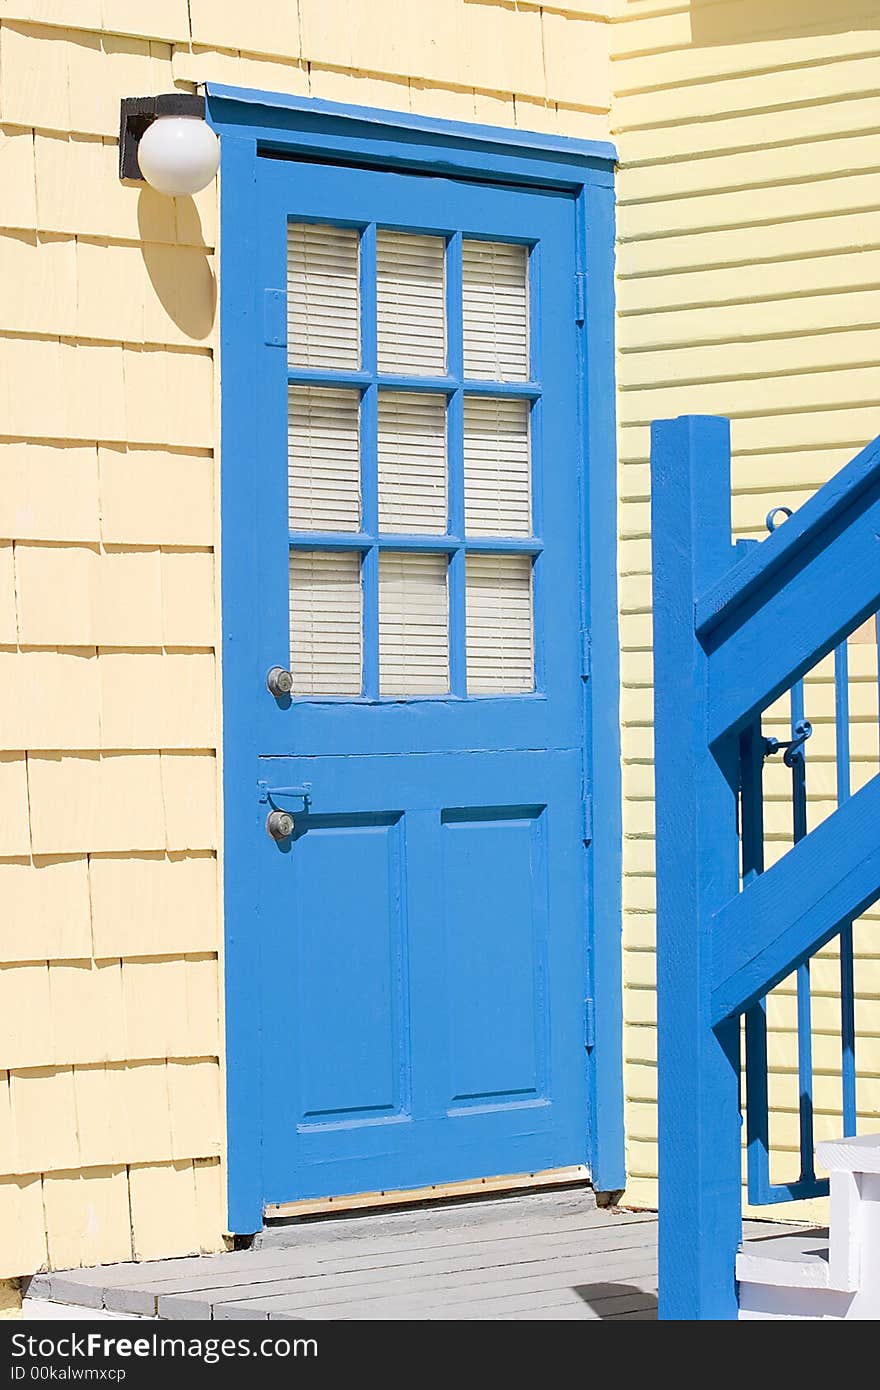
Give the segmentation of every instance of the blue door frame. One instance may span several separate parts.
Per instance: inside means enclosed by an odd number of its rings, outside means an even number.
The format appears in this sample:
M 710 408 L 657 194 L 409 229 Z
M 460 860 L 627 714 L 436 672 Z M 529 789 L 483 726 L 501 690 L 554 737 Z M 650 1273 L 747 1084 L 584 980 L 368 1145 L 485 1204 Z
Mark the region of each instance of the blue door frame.
M 624 1187 L 621 963 L 620 952 L 621 834 L 616 567 L 616 520 L 613 325 L 614 149 L 607 145 L 444 122 L 217 86 L 208 85 L 208 116 L 221 137 L 222 538 L 227 1080 L 229 1230 L 248 1233 L 260 1227 L 265 1195 L 261 1133 L 263 1106 L 259 1080 L 260 963 L 253 945 L 255 874 L 233 850 L 253 836 L 257 793 L 253 781 L 253 750 L 246 734 L 266 671 L 250 669 L 243 640 L 260 599 L 258 537 L 248 405 L 254 398 L 256 365 L 246 329 L 254 313 L 253 272 L 259 233 L 255 211 L 259 154 L 270 153 L 321 161 L 563 191 L 575 199 L 579 293 L 579 395 L 583 509 L 582 630 L 588 634 L 584 654 L 586 763 L 591 781 L 584 796 L 597 813 L 587 827 L 588 992 L 593 1004 L 588 1026 L 589 1166 L 598 1191 Z

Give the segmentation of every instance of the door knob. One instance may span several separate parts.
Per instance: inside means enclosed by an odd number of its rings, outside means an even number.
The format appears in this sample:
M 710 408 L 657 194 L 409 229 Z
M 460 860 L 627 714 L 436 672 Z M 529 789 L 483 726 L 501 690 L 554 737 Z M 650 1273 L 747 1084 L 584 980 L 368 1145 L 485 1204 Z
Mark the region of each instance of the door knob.
M 266 830 L 270 837 L 277 842 L 288 839 L 293 834 L 295 826 L 295 819 L 289 812 L 278 810 L 273 810 L 268 814 L 266 822 Z
M 267 672 L 266 683 L 269 692 L 276 698 L 283 698 L 291 693 L 293 684 L 293 678 L 290 671 L 279 666 L 274 666 Z

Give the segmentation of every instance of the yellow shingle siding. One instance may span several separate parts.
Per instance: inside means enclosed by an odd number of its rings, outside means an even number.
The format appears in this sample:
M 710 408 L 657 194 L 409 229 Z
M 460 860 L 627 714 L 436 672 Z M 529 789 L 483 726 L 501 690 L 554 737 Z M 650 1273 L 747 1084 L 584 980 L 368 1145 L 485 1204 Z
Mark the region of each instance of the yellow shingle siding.
M 695 411 L 731 415 L 734 456 L 734 526 L 737 534 L 759 536 L 771 505 L 797 506 L 880 430 L 877 266 L 880 262 L 880 145 L 876 132 L 876 91 L 880 74 L 880 23 L 872 0 L 847 0 L 832 9 L 814 0 L 767 5 L 755 0 L 694 0 L 689 4 L 623 0 L 612 27 L 613 136 L 619 148 L 618 345 L 625 868 L 626 1076 L 630 1199 L 656 1201 L 653 816 L 648 430 L 650 419 Z M 816 1137 L 839 1126 L 839 1008 L 832 950 L 815 965 Z M 777 990 L 771 1008 L 772 1139 L 791 1177 L 797 1138 L 793 995 Z M 880 1087 L 880 1047 L 872 1014 L 880 956 L 870 923 L 857 929 L 859 1107 L 864 1118 L 876 1120 Z M 854 786 L 877 768 L 877 654 L 874 640 L 850 645 Z M 810 747 L 813 820 L 829 813 L 834 792 L 831 667 L 826 663 L 808 697 L 808 711 L 824 718 Z M 782 771 L 769 773 L 768 828 L 771 856 L 783 850 L 790 823 Z
M 219 1248 L 224 1227 L 220 953 L 216 544 L 217 540 L 216 186 L 179 201 L 118 183 L 119 98 L 184 88 L 207 80 L 464 120 L 607 139 L 610 99 L 606 0 L 545 6 L 496 0 L 430 0 L 410 6 L 376 0 L 275 0 L 0 0 L 0 693 L 0 1232 L 0 1280 L 36 1269 Z

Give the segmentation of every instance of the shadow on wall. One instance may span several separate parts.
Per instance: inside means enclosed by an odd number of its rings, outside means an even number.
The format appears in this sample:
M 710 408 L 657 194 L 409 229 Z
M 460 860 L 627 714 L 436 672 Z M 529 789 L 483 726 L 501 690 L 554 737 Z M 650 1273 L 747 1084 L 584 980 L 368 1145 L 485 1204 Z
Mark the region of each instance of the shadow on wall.
M 790 0 L 690 0 L 691 41 L 694 46 L 707 47 L 715 45 L 754 42 L 790 37 L 808 37 L 880 28 L 880 5 L 877 0 Z M 644 4 L 644 0 L 625 0 L 635 14 Z
M 139 190 L 137 214 L 143 260 L 156 295 L 169 316 L 185 336 L 196 342 L 202 342 L 210 337 L 213 328 L 216 304 L 216 281 L 209 259 L 210 250 L 205 243 L 198 211 L 193 198 L 181 197 L 172 200 L 145 186 Z M 157 240 L 157 227 L 163 227 L 172 208 L 176 235 L 175 241 Z

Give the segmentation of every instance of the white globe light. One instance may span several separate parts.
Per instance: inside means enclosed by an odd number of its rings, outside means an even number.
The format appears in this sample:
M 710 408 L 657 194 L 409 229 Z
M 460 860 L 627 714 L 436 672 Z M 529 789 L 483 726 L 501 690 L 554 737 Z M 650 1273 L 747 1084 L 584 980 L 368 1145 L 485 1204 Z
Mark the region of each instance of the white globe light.
M 220 153 L 219 141 L 213 129 L 202 119 L 185 116 L 160 116 L 147 128 L 138 145 L 138 162 L 145 180 L 159 192 L 171 196 L 193 195 L 207 186 L 215 176 L 219 165 Z

